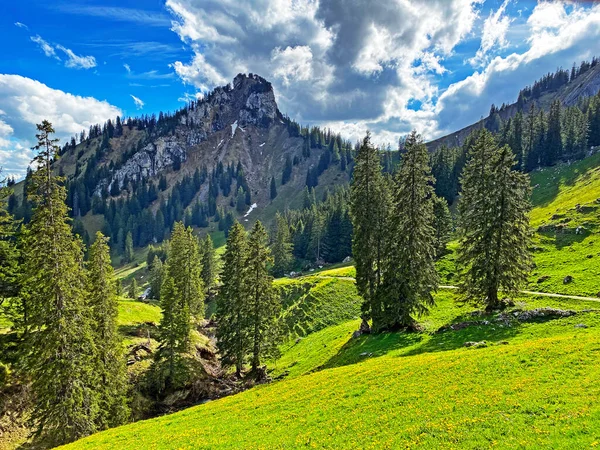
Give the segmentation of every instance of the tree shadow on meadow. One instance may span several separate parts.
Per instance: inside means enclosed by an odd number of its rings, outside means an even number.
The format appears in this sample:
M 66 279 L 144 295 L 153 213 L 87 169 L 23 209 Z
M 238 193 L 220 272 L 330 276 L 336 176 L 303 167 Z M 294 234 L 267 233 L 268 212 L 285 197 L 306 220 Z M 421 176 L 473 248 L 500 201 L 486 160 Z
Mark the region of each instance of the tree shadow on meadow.
M 415 345 L 419 343 L 423 340 L 423 334 L 419 333 L 403 332 L 387 332 L 385 333 L 364 335 L 357 338 L 352 338 L 345 343 L 335 356 L 317 369 L 319 370 L 343 366 L 357 363 L 370 358 L 382 356 L 392 351 L 397 350 Z
M 409 350 L 401 356 L 411 356 L 428 353 L 454 350 L 456 349 L 466 347 L 465 343 L 481 343 L 486 342 L 480 346 L 488 346 L 503 343 L 519 334 L 521 328 L 519 323 L 514 322 L 509 326 L 491 322 L 487 325 L 474 323 L 460 330 L 449 330 L 432 333 L 429 338 L 421 345 Z M 481 320 L 490 320 L 485 317 Z
M 409 332 L 405 331 L 366 335 L 351 339 L 328 361 L 316 370 L 320 370 L 354 364 L 372 358 L 383 356 L 391 352 L 396 352 L 398 357 L 413 356 L 426 353 L 449 351 L 465 347 L 467 342 L 480 343 L 479 346 L 488 346 L 506 344 L 507 340 L 519 334 L 521 326 L 519 322 L 513 322 L 509 325 L 495 322 L 493 315 L 487 315 L 474 317 L 466 314 L 457 317 L 448 324 L 454 324 L 470 322 L 465 328 L 454 330 L 450 329 L 428 333 Z M 482 323 L 487 320 L 487 324 Z

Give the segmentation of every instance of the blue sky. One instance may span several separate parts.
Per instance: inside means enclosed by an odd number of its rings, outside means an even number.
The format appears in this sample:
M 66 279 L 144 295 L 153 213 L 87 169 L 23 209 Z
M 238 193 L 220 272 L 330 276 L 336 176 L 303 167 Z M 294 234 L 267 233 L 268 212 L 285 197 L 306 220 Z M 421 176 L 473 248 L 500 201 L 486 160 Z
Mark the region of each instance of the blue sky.
M 141 0 L 105 1 L 91 0 L 26 0 L 2 3 L 0 18 L 0 37 L 3 47 L 0 63 L 0 162 L 5 174 L 21 176 L 30 160 L 35 123 L 47 118 L 54 123 L 58 136 L 65 139 L 91 124 L 115 117 L 154 113 L 179 108 L 189 99 L 230 81 L 239 72 L 256 72 L 273 82 L 280 109 L 302 123 L 328 126 L 355 140 L 371 128 L 377 143 L 392 143 L 415 127 L 428 140 L 465 126 L 489 112 L 490 103 L 514 102 L 519 89 L 547 72 L 600 54 L 600 5 L 589 2 L 547 2 L 504 0 L 392 0 L 384 1 L 360 0 Z

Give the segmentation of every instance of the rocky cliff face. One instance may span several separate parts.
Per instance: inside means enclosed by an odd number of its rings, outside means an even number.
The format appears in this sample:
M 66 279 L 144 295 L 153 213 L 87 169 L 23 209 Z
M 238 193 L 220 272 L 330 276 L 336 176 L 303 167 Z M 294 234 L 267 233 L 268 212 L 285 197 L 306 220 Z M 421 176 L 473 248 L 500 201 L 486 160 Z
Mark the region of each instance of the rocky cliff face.
M 260 76 L 239 74 L 230 85 L 219 87 L 180 116 L 178 125 L 173 134 L 166 136 L 159 136 L 153 139 L 126 161 L 124 165 L 114 172 L 111 177 L 100 182 L 96 190 L 98 195 L 105 186 L 110 190 L 115 182 L 121 190 L 125 180 L 136 180 L 156 176 L 166 169 L 172 167 L 176 160 L 184 163 L 188 158 L 190 150 L 204 143 L 217 133 L 223 134 L 227 129 L 231 129 L 231 139 L 235 136 L 237 130 L 244 132 L 246 127 L 267 129 L 277 121 L 281 120 L 282 116 L 278 109 L 271 84 Z M 222 148 L 224 138 L 217 147 Z M 216 160 L 222 159 L 217 156 Z

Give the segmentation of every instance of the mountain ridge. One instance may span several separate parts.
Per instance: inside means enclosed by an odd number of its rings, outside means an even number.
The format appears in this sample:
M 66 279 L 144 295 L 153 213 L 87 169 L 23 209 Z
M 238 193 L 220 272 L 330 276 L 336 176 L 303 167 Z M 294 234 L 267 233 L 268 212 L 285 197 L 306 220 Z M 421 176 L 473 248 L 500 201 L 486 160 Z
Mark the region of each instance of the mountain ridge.
M 582 99 L 594 96 L 600 91 L 600 64 L 597 64 L 597 60 L 593 59 L 593 64 L 589 69 L 582 72 L 565 84 L 556 89 L 550 89 L 542 93 L 541 97 L 525 101 L 520 101 L 520 99 L 512 103 L 504 105 L 497 110 L 499 116 L 503 121 L 513 117 L 520 111 L 524 113 L 528 111 L 532 104 L 536 107 L 548 111 L 551 103 L 555 100 L 560 100 L 564 106 L 574 106 Z M 450 147 L 459 146 L 463 144 L 468 135 L 476 129 L 484 127 L 490 120 L 492 113 L 485 116 L 478 121 L 451 133 L 427 142 L 427 146 L 430 151 L 434 151 L 439 147 L 444 145 Z M 519 93 L 523 93 L 523 88 Z

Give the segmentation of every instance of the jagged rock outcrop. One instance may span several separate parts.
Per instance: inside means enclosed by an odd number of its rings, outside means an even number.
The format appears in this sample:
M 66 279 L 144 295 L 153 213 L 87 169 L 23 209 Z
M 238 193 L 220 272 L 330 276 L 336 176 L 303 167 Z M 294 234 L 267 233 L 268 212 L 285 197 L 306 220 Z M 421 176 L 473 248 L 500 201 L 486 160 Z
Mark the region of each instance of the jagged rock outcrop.
M 281 120 L 282 116 L 277 107 L 272 85 L 260 76 L 252 74 L 238 74 L 232 84 L 216 89 L 181 115 L 176 129 L 171 135 L 153 137 L 150 142 L 132 156 L 107 179 L 102 180 L 97 187 L 95 193 L 99 195 L 104 187 L 111 189 L 115 182 L 120 190 L 126 180 L 138 180 L 155 176 L 164 170 L 173 166 L 175 161 L 186 162 L 190 149 L 208 140 L 214 133 L 231 128 L 231 139 L 239 128 L 242 133 L 245 127 L 267 128 L 277 120 Z M 221 160 L 218 156 L 214 160 Z

